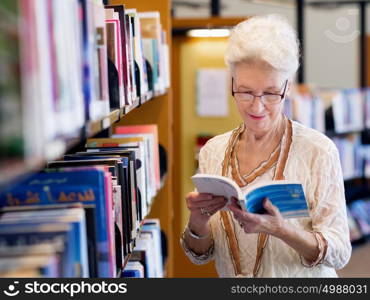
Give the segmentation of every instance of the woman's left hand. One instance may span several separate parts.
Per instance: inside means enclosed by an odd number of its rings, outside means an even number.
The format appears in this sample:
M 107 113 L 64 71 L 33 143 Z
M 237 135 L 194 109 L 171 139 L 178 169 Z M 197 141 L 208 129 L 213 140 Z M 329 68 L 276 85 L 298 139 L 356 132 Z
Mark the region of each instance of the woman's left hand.
M 264 214 L 256 214 L 247 212 L 241 209 L 239 205 L 237 200 L 233 197 L 232 202 L 228 207 L 232 212 L 235 218 L 243 228 L 245 233 L 265 233 L 270 234 L 276 236 L 281 236 L 283 228 L 284 228 L 285 222 L 277 207 L 273 205 L 269 199 L 265 198 L 263 202 L 263 206 L 267 212 Z

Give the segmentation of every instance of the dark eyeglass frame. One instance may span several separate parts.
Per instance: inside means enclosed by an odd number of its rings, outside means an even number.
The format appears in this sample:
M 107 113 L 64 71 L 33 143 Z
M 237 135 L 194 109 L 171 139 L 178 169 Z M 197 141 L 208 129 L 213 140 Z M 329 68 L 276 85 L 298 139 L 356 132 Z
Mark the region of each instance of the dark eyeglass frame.
M 285 81 L 283 93 L 282 94 L 270 93 L 264 93 L 261 95 L 256 95 L 252 93 L 248 92 L 239 92 L 235 91 L 234 93 L 233 86 L 234 86 L 233 84 L 234 80 L 232 76 L 231 89 L 231 93 L 234 98 L 235 93 L 236 94 L 248 94 L 254 96 L 254 98 L 257 97 L 261 97 L 265 95 L 273 95 L 280 96 L 280 101 L 279 101 L 273 104 L 277 104 L 279 103 L 285 98 L 287 85 L 288 81 L 288 80 Z M 264 101 L 263 103 L 265 104 Z

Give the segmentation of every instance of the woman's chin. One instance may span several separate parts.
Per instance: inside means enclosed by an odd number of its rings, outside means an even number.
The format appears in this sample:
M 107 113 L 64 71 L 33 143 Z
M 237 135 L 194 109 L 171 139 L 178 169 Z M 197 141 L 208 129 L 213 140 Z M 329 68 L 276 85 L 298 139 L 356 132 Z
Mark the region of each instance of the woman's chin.
M 265 121 L 253 121 L 248 120 L 246 123 L 245 121 L 246 129 L 257 133 L 260 132 L 264 132 L 268 131 L 268 127 Z

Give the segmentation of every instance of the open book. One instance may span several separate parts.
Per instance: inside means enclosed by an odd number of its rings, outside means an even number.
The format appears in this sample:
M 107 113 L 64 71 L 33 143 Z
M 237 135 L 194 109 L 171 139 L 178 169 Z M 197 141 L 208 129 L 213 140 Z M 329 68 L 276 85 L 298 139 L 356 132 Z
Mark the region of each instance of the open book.
M 223 196 L 229 200 L 226 205 L 230 204 L 232 196 L 239 200 L 239 203 L 242 209 L 252 213 L 263 213 L 266 211 L 263 207 L 263 199 L 267 197 L 279 210 L 284 218 L 309 217 L 307 204 L 302 185 L 300 183 L 286 180 L 271 181 L 262 185 L 257 185 L 244 194 L 236 182 L 229 178 L 223 176 L 206 174 L 197 174 L 191 177 L 191 178 L 199 193 L 209 193 L 215 195 Z M 227 210 L 226 206 L 222 210 Z

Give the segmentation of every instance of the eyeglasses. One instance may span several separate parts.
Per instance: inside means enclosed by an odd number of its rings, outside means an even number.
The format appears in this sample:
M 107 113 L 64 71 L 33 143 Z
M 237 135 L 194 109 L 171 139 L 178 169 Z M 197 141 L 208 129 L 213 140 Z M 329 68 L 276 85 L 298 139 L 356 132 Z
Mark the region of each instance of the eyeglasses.
M 232 79 L 232 96 L 237 100 L 241 102 L 247 103 L 251 103 L 255 98 L 256 97 L 260 97 L 262 103 L 266 105 L 267 103 L 267 105 L 271 104 L 271 105 L 280 103 L 285 96 L 288 80 L 285 81 L 283 92 L 282 94 L 268 93 L 264 93 L 261 95 L 254 95 L 253 93 L 249 92 L 234 92 L 233 89 L 234 84 L 233 83 L 233 77 Z

